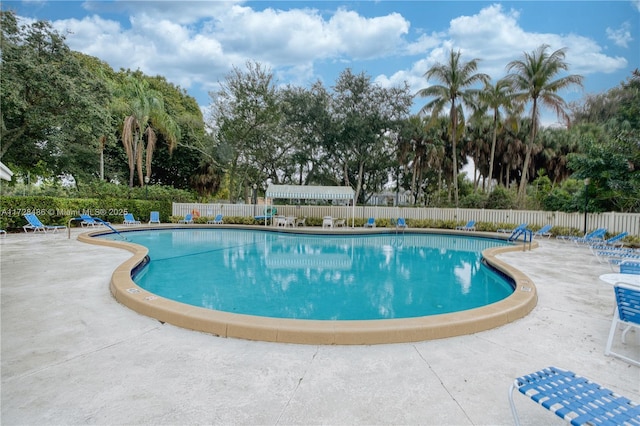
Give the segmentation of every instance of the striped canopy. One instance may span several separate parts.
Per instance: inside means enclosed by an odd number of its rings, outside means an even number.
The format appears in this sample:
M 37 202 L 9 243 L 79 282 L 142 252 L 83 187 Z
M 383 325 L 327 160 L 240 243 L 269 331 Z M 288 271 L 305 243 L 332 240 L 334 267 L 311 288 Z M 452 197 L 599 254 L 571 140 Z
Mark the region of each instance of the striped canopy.
M 13 175 L 13 173 L 7 166 L 0 162 L 0 179 L 10 181 Z
M 354 198 L 355 191 L 350 186 L 312 186 L 290 185 L 272 185 L 268 186 L 266 193 L 266 198 L 277 199 L 298 199 L 325 200 L 346 199 L 350 200 Z

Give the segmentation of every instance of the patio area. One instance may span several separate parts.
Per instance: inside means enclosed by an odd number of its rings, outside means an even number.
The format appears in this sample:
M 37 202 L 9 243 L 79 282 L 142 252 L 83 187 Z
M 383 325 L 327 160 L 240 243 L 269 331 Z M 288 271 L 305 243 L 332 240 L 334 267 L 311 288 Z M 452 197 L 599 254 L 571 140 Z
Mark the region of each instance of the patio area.
M 571 370 L 640 403 L 640 368 L 604 354 L 614 303 L 612 287 L 598 278 L 612 269 L 598 261 L 587 249 L 554 240 L 541 239 L 538 250 L 508 253 L 497 256 L 527 274 L 538 288 L 538 305 L 527 317 L 496 329 L 465 336 L 423 342 L 366 346 L 321 346 L 258 342 L 218 337 L 175 327 L 140 315 L 115 301 L 108 289 L 113 269 L 131 256 L 124 250 L 80 243 L 75 237 L 85 230 L 73 229 L 69 240 L 66 232 L 51 234 L 11 234 L 0 239 L 1 325 L 1 424 L 6 425 L 77 424 L 181 424 L 258 424 L 271 425 L 310 424 L 363 425 L 368 424 L 499 425 L 513 424 L 507 396 L 512 379 L 551 365 Z M 566 423 L 521 395 L 514 397 L 522 425 Z M 623 351 L 640 359 L 640 338 L 632 332 Z

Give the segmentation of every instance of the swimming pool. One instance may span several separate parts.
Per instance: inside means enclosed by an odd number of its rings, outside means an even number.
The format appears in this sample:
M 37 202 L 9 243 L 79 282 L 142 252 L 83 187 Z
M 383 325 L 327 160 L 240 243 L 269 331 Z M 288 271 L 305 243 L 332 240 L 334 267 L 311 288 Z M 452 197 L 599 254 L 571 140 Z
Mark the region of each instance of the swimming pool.
M 333 235 L 317 230 L 295 235 L 285 232 L 264 231 L 264 227 L 255 227 L 257 233 L 246 229 L 212 229 L 190 226 L 188 230 L 175 228 L 123 233 L 132 243 L 90 237 L 101 232 L 84 233 L 78 238 L 86 242 L 123 247 L 135 254 L 114 272 L 110 288 L 117 300 L 143 314 L 180 326 L 223 336 L 272 341 L 323 344 L 361 344 L 417 341 L 472 333 L 505 324 L 525 315 L 534 307 L 537 299 L 534 285 L 525 275 L 495 258 L 496 253 L 522 248 L 508 245 L 498 239 L 469 238 L 425 232 L 401 234 L 380 230 L 374 235 Z M 195 292 L 198 303 L 186 301 L 188 291 L 171 296 L 181 302 L 175 302 L 162 295 L 157 283 L 154 263 L 172 265 L 163 274 L 177 276 L 174 286 L 184 286 L 187 269 L 203 271 L 195 280 L 204 280 L 205 286 L 211 286 L 212 281 L 223 282 L 230 291 L 218 288 L 208 297 L 199 290 Z M 464 306 L 456 313 L 443 302 L 457 294 L 466 295 L 478 288 L 483 297 L 468 297 L 485 306 L 474 308 Z M 337 287 L 356 289 L 354 299 L 364 301 L 365 309 L 345 308 L 345 298 L 337 293 Z M 249 314 L 238 308 L 237 299 L 255 299 L 255 293 L 260 295 L 252 307 L 270 305 L 268 311 Z M 272 308 L 282 305 L 283 295 L 300 294 L 301 307 L 284 309 L 285 313 L 274 312 Z M 459 251 L 466 253 L 453 263 L 435 262 L 436 270 L 423 268 L 428 258 L 445 259 Z M 384 278 L 381 285 L 374 285 L 371 276 L 382 277 L 381 268 L 400 272 L 401 279 Z M 232 284 L 240 278 L 254 290 L 254 297 L 236 289 Z M 488 286 L 497 282 L 511 295 L 489 295 Z M 211 264 L 228 266 L 228 271 L 212 275 L 209 268 Z M 220 305 L 226 293 L 238 296 L 229 307 Z M 319 282 L 329 286 L 330 293 L 314 292 Z M 443 287 L 443 276 L 455 276 L 453 286 Z M 432 312 L 412 310 L 417 306 L 435 308 Z M 174 266 L 189 258 L 195 259 L 185 267 Z M 429 295 L 427 289 L 433 290 L 431 283 L 437 283 L 436 296 Z M 152 259 L 149 265 L 141 267 L 148 253 Z M 479 254 L 482 250 L 486 261 L 493 269 L 481 262 Z M 259 270 L 264 270 L 269 280 L 257 276 Z M 481 277 L 480 284 L 472 282 L 472 276 Z M 325 299 L 331 301 L 324 308 L 319 305 Z M 159 244 L 162 239 L 171 240 L 171 244 Z M 133 283 L 132 270 L 139 270 Z M 399 286 L 392 285 L 393 279 L 402 282 Z M 338 312 L 348 312 L 347 316 L 336 316 Z M 138 243 L 152 247 L 150 252 Z
M 156 295 L 187 304 L 227 312 L 278 318 L 326 320 L 368 320 L 419 317 L 460 311 L 490 304 L 508 297 L 513 291 L 512 282 L 482 262 L 481 252 L 487 248 L 505 245 L 505 241 L 446 235 L 421 234 L 375 235 L 300 235 L 237 229 L 206 229 L 198 230 L 177 229 L 128 233 L 127 240 L 148 247 L 150 261 L 134 275 L 134 283 Z

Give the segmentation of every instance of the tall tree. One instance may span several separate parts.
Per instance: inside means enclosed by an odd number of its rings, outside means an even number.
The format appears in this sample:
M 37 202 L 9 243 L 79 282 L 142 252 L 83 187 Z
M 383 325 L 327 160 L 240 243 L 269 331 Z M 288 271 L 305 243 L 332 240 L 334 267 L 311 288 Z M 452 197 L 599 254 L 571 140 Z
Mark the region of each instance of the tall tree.
M 286 173 L 292 182 L 302 185 L 312 182 L 318 183 L 318 166 L 324 156 L 322 147 L 327 145 L 327 141 L 333 137 L 333 123 L 329 107 L 330 103 L 330 95 L 319 80 L 308 89 L 299 87 L 288 86 L 282 92 L 281 106 L 283 119 L 283 137 L 296 141 L 288 168 L 290 172 Z
M 451 137 L 453 168 L 453 180 L 455 205 L 458 206 L 458 167 L 456 146 L 458 133 L 458 100 L 463 105 L 471 103 L 478 90 L 469 87 L 477 83 L 485 83 L 489 81 L 489 76 L 482 73 L 476 73 L 479 59 L 474 59 L 468 62 L 461 62 L 461 52 L 450 50 L 447 64 L 437 63 L 423 75 L 428 80 L 435 79 L 443 84 L 430 86 L 419 91 L 417 95 L 424 98 L 431 97 L 435 98 L 422 107 L 421 113 L 432 112 L 432 118 L 437 118 L 446 106 L 449 106 L 449 117 L 451 121 Z
M 395 139 L 400 128 L 401 122 L 408 114 L 411 104 L 411 97 L 406 87 L 383 88 L 372 82 L 370 77 L 364 73 L 354 74 L 351 69 L 346 69 L 339 76 L 334 87 L 332 111 L 337 133 L 333 147 L 326 147 L 341 164 L 342 185 L 352 185 L 351 180 L 355 180 L 356 197 L 358 199 L 366 174 L 375 174 L 377 170 L 390 166 L 390 159 L 395 149 Z
M 70 174 L 76 176 L 89 177 L 98 167 L 98 140 L 101 135 L 112 133 L 108 107 L 110 94 L 103 80 L 94 73 L 89 60 L 85 56 L 71 51 L 65 43 L 64 37 L 55 31 L 47 21 L 39 21 L 21 25 L 12 12 L 0 11 L 1 34 L 0 43 L 1 59 L 0 78 L 0 140 L 0 159 L 15 166 L 20 170 L 45 175 Z
M 482 91 L 479 92 L 480 106 L 484 109 L 491 111 L 492 115 L 492 135 L 491 148 L 489 158 L 489 165 L 488 176 L 489 182 L 488 189 L 491 190 L 491 180 L 493 176 L 497 138 L 498 131 L 501 124 L 501 111 L 503 108 L 508 110 L 512 109 L 514 96 L 512 91 L 511 86 L 507 80 L 502 79 L 497 81 L 495 85 L 490 83 L 486 83 Z
M 170 152 L 174 149 L 180 136 L 180 132 L 176 122 L 167 114 L 162 96 L 159 92 L 149 87 L 149 83 L 143 77 L 128 75 L 122 85 L 120 94 L 114 108 L 123 116 L 121 138 L 126 153 L 129 169 L 129 186 L 133 188 L 135 171 L 137 171 L 139 185 L 143 187 L 151 175 L 151 163 L 159 133 L 163 135 Z M 143 171 L 143 156 L 145 160 Z
M 259 179 L 263 183 L 268 177 L 278 184 L 280 177 L 277 172 L 290 147 L 292 142 L 279 137 L 281 114 L 279 103 L 280 94 L 275 82 L 273 72 L 256 62 L 247 62 L 244 70 L 236 67 L 228 74 L 217 92 L 210 92 L 212 103 L 210 125 L 219 140 L 219 148 L 227 153 L 228 163 L 227 174 L 230 197 L 234 200 L 240 197 L 242 192 L 247 190 L 254 179 Z
M 516 98 L 523 103 L 531 102 L 531 129 L 526 145 L 526 150 L 518 193 L 519 201 L 523 202 L 529 177 L 528 170 L 531 159 L 532 151 L 539 125 L 540 106 L 545 106 L 554 110 L 557 116 L 569 126 L 569 117 L 566 111 L 567 105 L 563 98 L 558 95 L 559 91 L 574 85 L 582 86 L 583 77 L 579 75 L 568 75 L 556 78 L 561 72 L 568 70 L 569 66 L 565 59 L 566 48 L 560 49 L 548 54 L 549 45 L 543 44 L 533 52 L 524 54 L 524 58 L 512 61 L 507 65 L 507 71 L 511 73 L 504 77 L 509 81 L 516 92 Z

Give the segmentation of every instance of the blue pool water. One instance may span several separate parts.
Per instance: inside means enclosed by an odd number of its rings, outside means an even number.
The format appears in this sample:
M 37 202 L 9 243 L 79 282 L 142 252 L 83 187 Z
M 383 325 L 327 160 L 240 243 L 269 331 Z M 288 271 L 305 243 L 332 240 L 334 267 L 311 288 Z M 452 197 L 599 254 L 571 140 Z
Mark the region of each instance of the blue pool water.
M 282 318 L 330 320 L 363 320 L 418 317 L 471 309 L 504 299 L 514 291 L 511 282 L 481 262 L 481 251 L 487 248 L 504 245 L 504 241 L 469 237 L 425 234 L 345 235 L 307 235 L 231 229 L 175 229 L 126 232 L 126 240 L 149 248 L 150 262 L 135 275 L 134 281 L 141 287 L 157 295 L 187 304 L 228 312 Z

